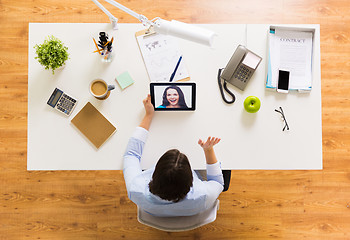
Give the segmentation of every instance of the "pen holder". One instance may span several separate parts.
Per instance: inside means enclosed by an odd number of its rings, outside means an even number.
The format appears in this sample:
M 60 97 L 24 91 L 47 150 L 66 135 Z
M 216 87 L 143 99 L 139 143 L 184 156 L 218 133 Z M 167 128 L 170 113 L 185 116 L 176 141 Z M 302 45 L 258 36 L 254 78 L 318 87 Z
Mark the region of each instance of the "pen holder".
M 111 40 L 108 40 L 108 34 L 106 34 L 105 32 L 101 32 L 99 33 L 99 37 L 98 44 L 94 38 L 93 39 L 94 43 L 97 50 L 93 52 L 97 52 L 102 58 L 101 57 L 102 62 L 111 62 L 112 60 L 112 46 L 113 40 L 114 38 L 112 36 Z
M 112 60 L 112 48 L 111 46 L 110 51 L 106 50 L 104 50 L 102 51 L 100 57 L 101 55 L 101 61 L 104 62 L 111 62 Z

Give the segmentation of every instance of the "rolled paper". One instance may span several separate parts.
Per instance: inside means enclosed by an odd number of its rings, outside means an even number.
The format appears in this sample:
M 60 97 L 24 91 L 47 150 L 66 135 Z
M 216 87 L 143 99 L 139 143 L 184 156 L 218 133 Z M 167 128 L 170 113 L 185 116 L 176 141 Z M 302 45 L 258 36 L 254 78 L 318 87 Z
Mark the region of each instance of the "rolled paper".
M 159 33 L 163 34 L 170 35 L 188 40 L 203 44 L 210 46 L 212 46 L 214 37 L 216 35 L 215 32 L 199 27 L 189 24 L 181 22 L 175 20 L 169 21 L 161 19 L 159 19 L 154 22 L 154 30 Z

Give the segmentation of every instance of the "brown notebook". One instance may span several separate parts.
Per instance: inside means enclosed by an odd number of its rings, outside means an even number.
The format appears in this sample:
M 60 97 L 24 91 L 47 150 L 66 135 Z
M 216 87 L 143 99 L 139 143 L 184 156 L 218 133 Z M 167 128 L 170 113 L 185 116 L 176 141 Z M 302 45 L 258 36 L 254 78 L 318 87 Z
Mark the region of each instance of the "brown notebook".
M 116 128 L 96 109 L 89 101 L 71 121 L 98 149 L 116 130 Z

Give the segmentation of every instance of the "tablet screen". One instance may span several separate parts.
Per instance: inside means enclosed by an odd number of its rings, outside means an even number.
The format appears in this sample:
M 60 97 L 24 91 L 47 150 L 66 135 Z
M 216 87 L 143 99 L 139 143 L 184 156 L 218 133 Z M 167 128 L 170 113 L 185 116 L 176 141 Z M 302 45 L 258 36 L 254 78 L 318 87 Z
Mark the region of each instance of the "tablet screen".
M 163 82 L 159 83 L 151 83 L 150 85 L 151 101 L 155 108 L 155 111 L 174 111 L 179 110 L 186 111 L 191 111 L 195 110 L 195 94 L 196 89 L 195 83 L 167 83 Z

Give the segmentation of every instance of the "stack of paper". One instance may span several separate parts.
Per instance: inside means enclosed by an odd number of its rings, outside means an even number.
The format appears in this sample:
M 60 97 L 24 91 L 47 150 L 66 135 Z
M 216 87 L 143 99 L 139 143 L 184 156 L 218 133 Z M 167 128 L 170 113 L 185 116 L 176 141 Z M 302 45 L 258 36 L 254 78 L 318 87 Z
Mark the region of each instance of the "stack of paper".
M 312 31 L 287 30 L 284 28 L 277 28 L 274 30 L 270 30 L 269 37 L 269 54 L 268 71 L 266 84 L 266 88 L 276 88 L 277 85 L 279 69 L 285 69 L 290 71 L 289 90 L 299 90 L 310 91 L 312 87 L 312 53 L 313 45 L 312 41 L 313 35 Z
M 116 80 L 123 91 L 126 87 L 127 87 L 133 84 L 134 82 L 129 73 L 127 71 L 125 72 L 124 72 L 118 76 L 117 75 Z

